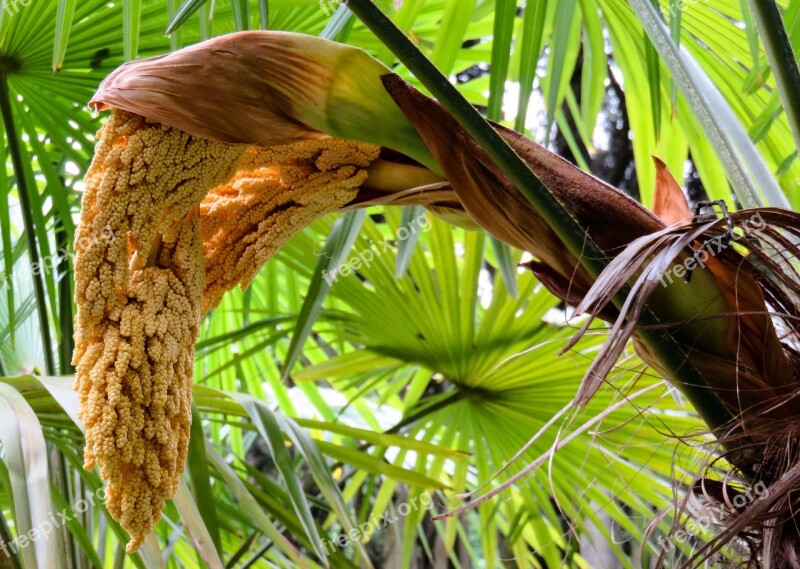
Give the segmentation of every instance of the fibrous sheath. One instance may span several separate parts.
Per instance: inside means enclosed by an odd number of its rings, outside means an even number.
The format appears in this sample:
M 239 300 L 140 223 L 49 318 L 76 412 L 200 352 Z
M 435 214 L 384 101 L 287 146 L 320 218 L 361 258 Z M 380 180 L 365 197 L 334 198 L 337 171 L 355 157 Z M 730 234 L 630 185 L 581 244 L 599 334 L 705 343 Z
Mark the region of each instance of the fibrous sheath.
M 128 551 L 135 552 L 159 520 L 166 501 L 174 495 L 186 460 L 191 420 L 191 396 L 194 352 L 201 316 L 219 303 L 223 295 L 237 285 L 247 286 L 263 264 L 293 235 L 326 213 L 334 212 L 352 200 L 367 177 L 366 168 L 379 157 L 380 146 L 323 138 L 267 148 L 209 141 L 120 110 L 115 110 L 99 135 L 95 158 L 87 175 L 80 222 L 76 232 L 76 301 L 78 308 L 75 335 L 76 388 L 80 397 L 79 415 L 86 428 L 85 468 L 99 467 L 108 485 L 106 504 L 111 515 L 131 534 Z
M 191 417 L 191 392 L 194 349 L 201 312 L 204 277 L 201 231 L 196 207 L 210 189 L 230 178 L 243 147 L 197 139 L 181 132 L 116 110 L 100 133 L 94 161 L 87 175 L 80 223 L 76 233 L 76 346 L 72 364 L 76 365 L 76 388 L 80 397 L 80 416 L 86 428 L 85 468 L 100 467 L 103 478 L 109 482 L 106 503 L 109 511 L 131 535 L 128 552 L 135 551 L 159 519 L 166 500 L 174 494 L 186 458 Z M 100 234 L 114 237 L 100 240 Z

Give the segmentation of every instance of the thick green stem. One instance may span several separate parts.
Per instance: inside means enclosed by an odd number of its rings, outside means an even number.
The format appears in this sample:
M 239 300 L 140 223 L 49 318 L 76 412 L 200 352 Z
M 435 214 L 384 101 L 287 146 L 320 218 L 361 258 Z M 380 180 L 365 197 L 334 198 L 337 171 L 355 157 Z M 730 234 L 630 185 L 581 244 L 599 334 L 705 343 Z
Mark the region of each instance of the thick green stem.
M 508 144 L 448 80 L 371 0 L 349 0 L 347 5 L 366 25 L 423 84 L 480 146 L 513 183 L 554 231 L 569 250 L 594 277 L 598 276 L 610 261 L 605 254 L 589 237 L 586 232 L 552 193 L 541 182 Z M 639 320 L 641 325 L 640 336 L 648 347 L 681 384 L 682 390 L 709 426 L 715 430 L 732 425 L 733 419 L 716 396 L 702 375 L 688 360 L 688 356 L 668 331 L 658 328 L 660 321 L 646 305 Z M 626 286 L 615 298 L 615 304 L 620 308 L 631 290 Z
M 17 185 L 30 261 L 32 266 L 39 266 L 39 251 L 37 246 L 35 226 L 33 218 L 29 193 L 22 155 L 12 112 L 12 108 L 7 75 L 0 73 L 0 110 L 7 136 L 8 146 Z M 52 375 L 56 374 L 50 327 L 48 316 L 44 280 L 40 271 L 31 271 L 43 346 L 46 374 Z
M 774 0 L 747 0 L 756 23 L 756 26 L 764 46 L 778 89 L 779 95 L 795 141 L 796 146 L 800 147 L 800 75 L 795 56 L 778 8 Z

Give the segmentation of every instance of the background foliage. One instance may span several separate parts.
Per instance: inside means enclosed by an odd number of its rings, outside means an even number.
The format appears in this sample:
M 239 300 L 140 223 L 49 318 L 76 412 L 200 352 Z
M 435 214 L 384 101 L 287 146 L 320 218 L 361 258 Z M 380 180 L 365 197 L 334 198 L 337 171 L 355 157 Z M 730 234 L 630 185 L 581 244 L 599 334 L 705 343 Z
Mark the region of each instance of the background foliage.
M 215 35 L 246 29 L 293 30 L 362 46 L 389 66 L 397 66 L 393 54 L 336 2 L 311 0 L 151 1 L 10 0 L 0 14 L 0 108 L 4 121 L 0 146 L 0 349 L 0 540 L 7 544 L 61 511 L 72 521 L 8 558 L 0 551 L 0 567 L 355 567 L 476 567 L 638 566 L 657 555 L 659 530 L 645 540 L 645 528 L 663 512 L 665 529 L 674 492 L 681 491 L 697 458 L 673 437 L 702 431 L 691 410 L 631 354 L 621 361 L 613 379 L 585 409 L 556 416 L 571 399 L 604 336 L 590 335 L 566 355 L 556 357 L 575 329 L 566 325 L 563 307 L 529 275 L 513 268 L 521 254 L 435 219 L 407 240 L 397 240 L 398 229 L 421 212 L 375 209 L 320 221 L 286 245 L 245 292 L 235 291 L 204 321 L 196 358 L 194 438 L 181 491 L 139 556 L 124 556 L 126 537 L 100 505 L 80 513 L 75 506 L 101 486 L 97 473 L 82 471 L 82 438 L 70 385 L 73 318 L 71 248 L 83 176 L 91 160 L 95 134 L 103 119 L 85 106 L 102 78 L 125 60 L 161 54 Z M 650 205 L 655 181 L 651 155 L 659 155 L 684 182 L 691 199 L 720 198 L 742 204 L 799 205 L 797 143 L 746 2 L 733 0 L 661 2 L 662 26 L 648 20 L 654 6 L 644 0 L 409 0 L 378 3 L 486 116 L 509 124 Z M 456 494 L 499 483 L 541 456 L 545 463 L 499 497 L 456 517 L 434 522 L 430 516 L 461 504 Z M 332 249 L 353 256 L 386 242 L 372 265 L 327 287 L 321 275 Z M 322 543 L 387 512 L 399 521 L 350 541 L 327 557 Z M 800 41 L 799 1 L 779 4 L 793 45 Z M 427 492 L 435 506 L 398 516 L 398 508 Z M 538 432 L 537 440 L 495 480 L 493 476 Z

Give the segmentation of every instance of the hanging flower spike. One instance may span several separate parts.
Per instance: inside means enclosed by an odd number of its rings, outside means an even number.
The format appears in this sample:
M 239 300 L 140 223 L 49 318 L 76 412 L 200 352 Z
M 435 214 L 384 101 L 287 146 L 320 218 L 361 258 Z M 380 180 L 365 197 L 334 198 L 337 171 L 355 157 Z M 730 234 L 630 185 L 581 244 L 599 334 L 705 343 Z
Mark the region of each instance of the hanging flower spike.
M 197 206 L 208 191 L 230 177 L 243 147 L 203 140 L 123 111 L 115 111 L 101 131 L 95 157 L 87 176 L 80 223 L 76 232 L 75 294 L 77 309 L 73 363 L 77 367 L 75 387 L 80 396 L 79 414 L 86 428 L 85 469 L 99 465 L 103 478 L 109 482 L 106 504 L 110 512 L 131 535 L 128 552 L 136 551 L 158 520 L 166 500 L 174 494 L 185 461 L 191 418 L 192 363 L 202 304 L 204 281 L 202 245 Z M 96 238 L 103 233 L 113 235 L 113 240 Z
M 224 36 L 162 57 L 125 64 L 105 80 L 90 104 L 99 110 L 111 110 L 110 118 L 100 132 L 94 158 L 87 177 L 76 241 L 75 387 L 80 397 L 80 416 L 86 427 L 85 468 L 98 466 L 108 485 L 106 504 L 110 513 L 131 535 L 127 550 L 134 553 L 159 520 L 166 501 L 174 495 L 186 458 L 191 417 L 192 363 L 201 316 L 219 303 L 225 292 L 239 285 L 245 288 L 263 265 L 293 235 L 326 213 L 378 203 L 422 204 L 443 215 L 464 221 L 463 210 L 444 179 L 420 162 L 436 165 L 418 135 L 381 87 L 380 75 L 388 70 L 361 50 L 301 35 L 275 32 L 245 32 Z M 372 143 L 390 134 L 393 150 Z M 111 232 L 113 240 L 91 238 Z

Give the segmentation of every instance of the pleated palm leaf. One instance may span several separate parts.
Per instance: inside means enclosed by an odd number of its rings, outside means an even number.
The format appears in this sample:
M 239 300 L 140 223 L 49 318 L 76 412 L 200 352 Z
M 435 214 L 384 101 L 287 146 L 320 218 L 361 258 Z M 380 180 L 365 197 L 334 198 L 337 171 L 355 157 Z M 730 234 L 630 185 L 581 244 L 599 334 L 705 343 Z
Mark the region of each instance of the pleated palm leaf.
M 615 388 L 607 386 L 579 413 L 567 408 L 579 384 L 571 370 L 587 367 L 603 343 L 602 334 L 584 338 L 567 357 L 556 357 L 574 330 L 544 318 L 557 302 L 530 274 L 519 276 L 520 295 L 514 299 L 499 278 L 490 284 L 483 259 L 489 242 L 480 232 L 465 232 L 463 240 L 442 221 L 434 219 L 418 232 L 419 243 L 403 280 L 395 279 L 396 254 L 380 252 L 385 241 L 402 234 L 405 226 L 399 212 L 387 211 L 388 231 L 367 220 L 354 245 L 354 260 L 376 254 L 357 274 L 340 275 L 331 293 L 339 309 L 327 311 L 322 333 L 337 322 L 354 345 L 364 346 L 305 366 L 291 374 L 300 387 L 310 381 L 331 383 L 344 397 L 333 410 L 343 414 L 351 407 L 368 421 L 378 421 L 359 404 L 364 394 L 373 393 L 382 406 L 403 412 L 391 430 L 468 452 L 471 457 L 450 467 L 445 461 L 414 461 L 417 472 L 446 477 L 450 486 L 436 512 L 441 514 L 458 504 L 457 494 L 497 487 L 513 475 L 518 480 L 499 503 L 485 502 L 475 509 L 447 518 L 442 530 L 449 551 L 464 547 L 464 524 L 473 519 L 489 520 L 481 533 L 481 558 L 489 564 L 500 562 L 495 551 L 508 551 L 520 565 L 579 563 L 589 550 L 587 528 L 596 527 L 602 536 L 595 544 L 599 550 L 622 539 L 616 528 L 641 545 L 642 564 L 658 557 L 655 537 L 649 545 L 643 538 L 654 510 L 667 511 L 673 494 L 657 465 L 675 465 L 675 476 L 688 484 L 697 463 L 675 455 L 675 443 L 667 433 L 694 433 L 699 424 L 682 413 L 655 376 L 641 373 L 643 364 L 629 354 L 615 375 Z M 279 260 L 297 259 L 310 247 L 306 240 L 289 243 L 278 255 Z M 402 567 L 411 559 L 414 544 L 413 520 L 406 520 Z M 563 523 L 574 528 L 582 547 L 561 532 Z M 529 476 L 519 478 L 526 462 L 542 465 Z M 405 452 L 394 459 L 397 464 L 411 461 Z M 613 546 L 619 559 L 624 558 L 624 546 Z M 656 431 L 645 428 L 646 423 L 661 425 Z M 353 480 L 353 487 L 363 486 L 362 477 Z M 507 464 L 524 447 L 522 458 Z M 648 491 L 638 484 L 650 479 Z

